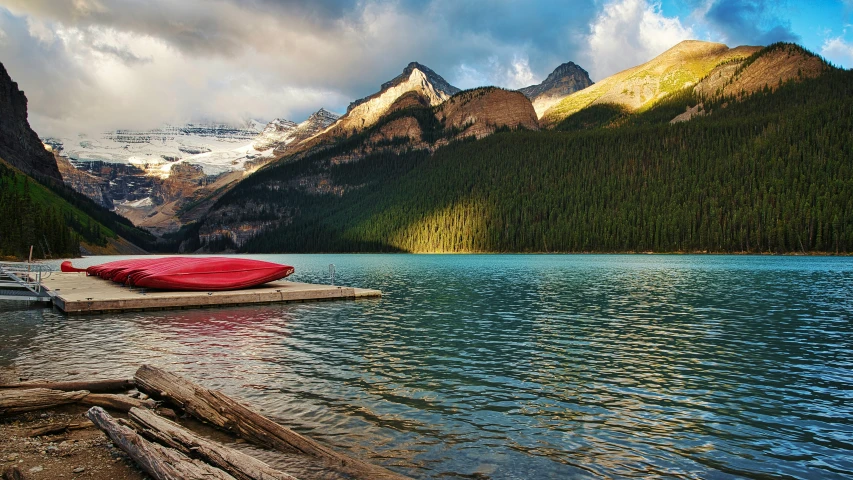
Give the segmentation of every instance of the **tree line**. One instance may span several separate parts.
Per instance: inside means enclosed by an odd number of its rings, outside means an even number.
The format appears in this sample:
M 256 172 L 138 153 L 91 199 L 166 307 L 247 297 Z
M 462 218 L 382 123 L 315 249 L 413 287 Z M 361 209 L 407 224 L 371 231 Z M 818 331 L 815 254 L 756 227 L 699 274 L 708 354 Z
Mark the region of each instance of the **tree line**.
M 70 213 L 63 213 L 59 207 L 36 200 L 38 185 L 26 176 L 17 172 L 0 162 L 0 212 L 4 212 L 0 217 L 0 257 L 9 257 L 19 259 L 28 258 L 31 245 L 33 249 L 33 258 L 76 256 L 80 253 L 80 236 L 68 226 L 77 220 L 72 217 Z M 90 226 L 88 233 L 92 236 L 99 235 Z

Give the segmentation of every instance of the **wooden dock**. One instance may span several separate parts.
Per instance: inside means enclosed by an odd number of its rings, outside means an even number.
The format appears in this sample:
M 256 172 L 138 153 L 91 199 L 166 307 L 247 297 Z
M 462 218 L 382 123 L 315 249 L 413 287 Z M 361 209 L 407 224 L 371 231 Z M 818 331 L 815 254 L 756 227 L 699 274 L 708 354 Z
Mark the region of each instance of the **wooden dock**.
M 41 282 L 53 300 L 53 304 L 69 315 L 148 310 L 157 310 L 203 308 L 240 305 L 297 302 L 380 297 L 382 292 L 376 290 L 285 281 L 272 282 L 255 288 L 232 291 L 165 291 L 128 287 L 94 276 L 88 276 L 84 273 L 63 273 L 56 272 Z

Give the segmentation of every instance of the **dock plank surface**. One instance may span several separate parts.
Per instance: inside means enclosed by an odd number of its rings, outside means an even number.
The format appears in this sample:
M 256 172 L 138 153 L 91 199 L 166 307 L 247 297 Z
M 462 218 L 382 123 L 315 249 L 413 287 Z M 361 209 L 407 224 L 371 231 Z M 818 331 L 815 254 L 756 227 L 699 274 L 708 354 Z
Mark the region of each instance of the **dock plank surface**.
M 323 285 L 284 281 L 271 282 L 255 288 L 231 291 L 166 291 L 128 287 L 94 276 L 88 276 L 84 273 L 53 273 L 50 277 L 41 281 L 51 295 L 56 306 L 68 314 L 82 314 L 123 311 L 177 309 L 237 305 L 294 302 L 339 299 L 355 299 L 381 296 L 381 292 L 376 290 L 339 286 Z

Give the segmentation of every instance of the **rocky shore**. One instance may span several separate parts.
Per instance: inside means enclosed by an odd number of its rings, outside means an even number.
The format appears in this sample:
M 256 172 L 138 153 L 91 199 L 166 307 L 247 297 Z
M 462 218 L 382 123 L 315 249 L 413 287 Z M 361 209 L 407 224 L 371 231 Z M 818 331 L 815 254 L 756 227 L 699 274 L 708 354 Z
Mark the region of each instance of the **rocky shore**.
M 141 480 L 147 477 L 126 454 L 114 446 L 104 433 L 90 424 L 85 416 L 88 407 L 80 405 L 66 405 L 50 409 L 23 413 L 17 415 L 0 417 L 0 471 L 4 479 L 21 478 L 36 480 L 43 479 L 76 479 L 108 480 L 117 479 Z M 0 367 L 0 384 L 9 384 L 24 380 L 13 367 Z M 32 435 L 40 429 L 54 425 L 76 425 L 84 428 L 73 428 L 58 432 L 41 435 Z M 15 471 L 20 472 L 20 477 L 13 476 Z
M 6 369 L 0 380 L 0 470 L 3 480 L 74 478 L 112 479 L 119 478 L 254 480 L 339 479 L 404 480 L 408 478 L 385 468 L 334 450 L 288 428 L 264 415 L 249 405 L 215 390 L 206 388 L 185 377 L 152 365 L 141 365 L 132 378 L 73 380 L 61 379 L 33 381 L 19 376 L 14 370 Z

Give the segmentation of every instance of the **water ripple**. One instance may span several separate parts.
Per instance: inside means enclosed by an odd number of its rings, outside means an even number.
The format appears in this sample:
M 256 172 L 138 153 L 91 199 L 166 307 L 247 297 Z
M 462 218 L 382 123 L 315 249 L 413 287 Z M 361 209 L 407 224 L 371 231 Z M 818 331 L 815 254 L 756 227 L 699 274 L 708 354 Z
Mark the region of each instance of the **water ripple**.
M 46 309 L 20 311 L 0 302 L 0 363 L 13 363 L 26 374 L 52 376 L 128 377 L 141 362 L 162 365 L 250 402 L 283 423 L 339 448 L 418 478 L 843 478 L 853 475 L 853 324 L 853 260 L 844 258 L 681 256 L 526 256 L 296 255 L 258 257 L 296 265 L 296 280 L 324 282 L 329 263 L 336 264 L 338 283 L 382 289 L 386 295 L 380 300 L 147 313 L 68 318 Z

